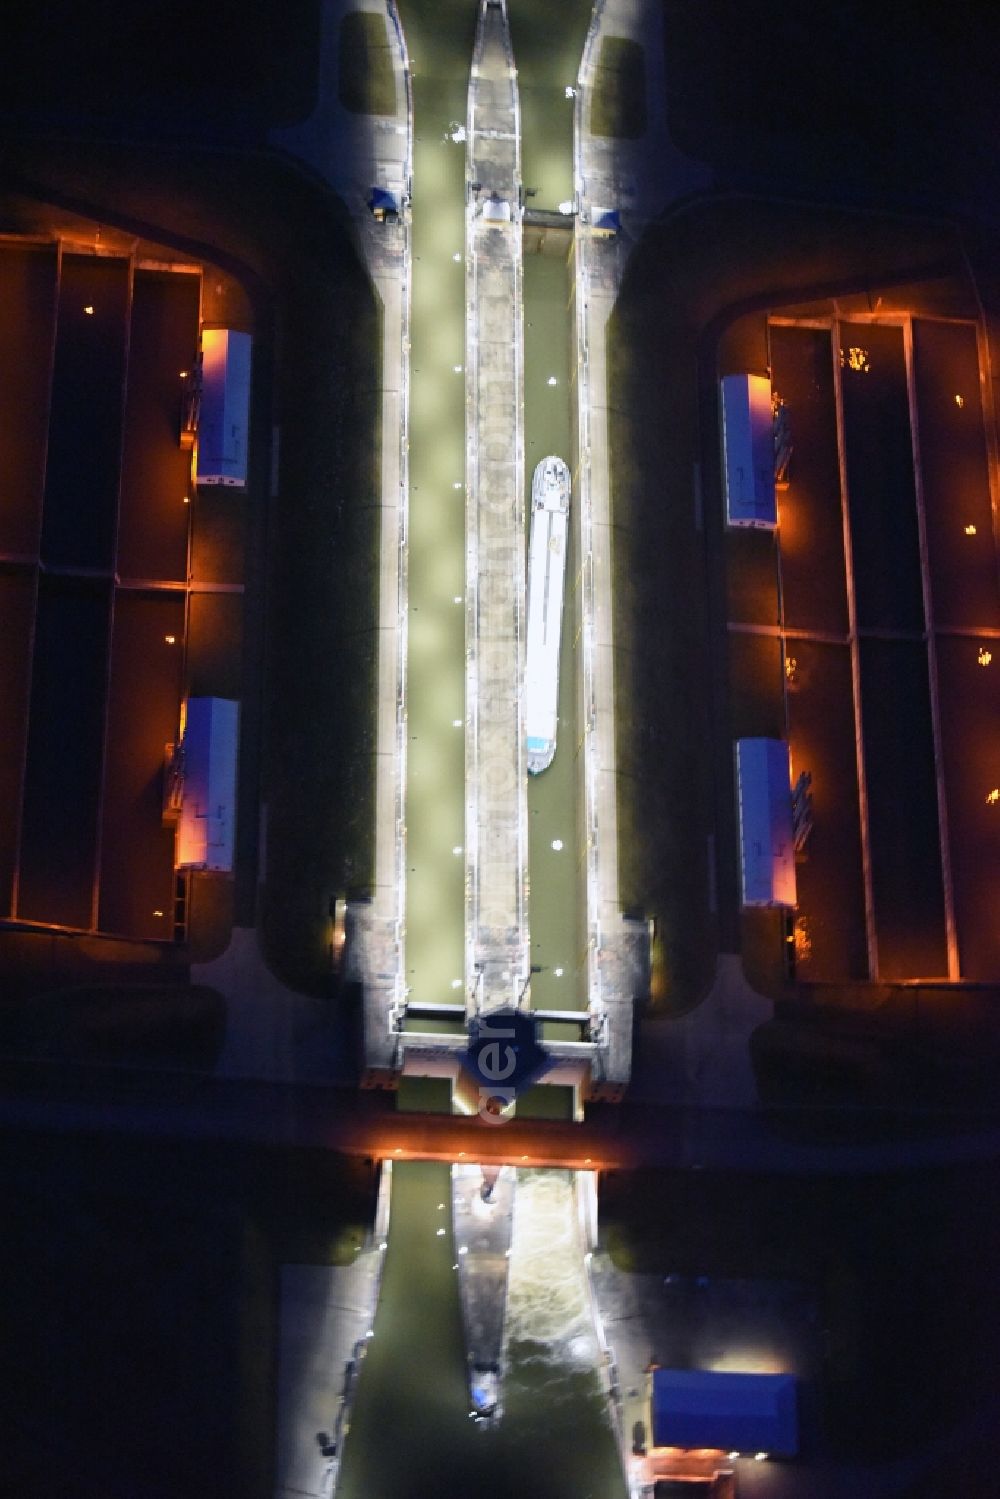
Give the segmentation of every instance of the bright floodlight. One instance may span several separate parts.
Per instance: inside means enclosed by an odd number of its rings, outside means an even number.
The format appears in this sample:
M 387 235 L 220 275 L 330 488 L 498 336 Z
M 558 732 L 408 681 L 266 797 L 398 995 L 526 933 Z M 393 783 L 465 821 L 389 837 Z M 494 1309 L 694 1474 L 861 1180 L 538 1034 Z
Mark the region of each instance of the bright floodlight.
M 562 851 L 564 845 L 562 840 L 557 838 L 557 839 L 552 840 L 551 846 L 552 850 L 557 852 Z

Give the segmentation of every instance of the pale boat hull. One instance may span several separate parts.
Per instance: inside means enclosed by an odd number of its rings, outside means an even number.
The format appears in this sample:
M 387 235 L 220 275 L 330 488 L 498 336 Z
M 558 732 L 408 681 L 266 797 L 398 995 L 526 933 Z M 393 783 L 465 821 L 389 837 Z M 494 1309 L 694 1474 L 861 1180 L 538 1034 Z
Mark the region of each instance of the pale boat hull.
M 528 617 L 525 680 L 527 757 L 529 774 L 539 774 L 551 765 L 556 749 L 560 651 L 570 495 L 570 474 L 564 460 L 550 455 L 536 466 L 532 483 L 532 503 L 528 574 Z

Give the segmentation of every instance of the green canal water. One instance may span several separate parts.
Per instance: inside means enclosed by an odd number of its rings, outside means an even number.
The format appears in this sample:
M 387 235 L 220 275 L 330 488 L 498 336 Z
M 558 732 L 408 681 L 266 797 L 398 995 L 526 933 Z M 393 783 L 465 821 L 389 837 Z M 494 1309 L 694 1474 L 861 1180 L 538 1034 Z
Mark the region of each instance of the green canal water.
M 533 973 L 530 1000 L 538 1008 L 583 1009 L 587 1002 L 585 978 L 584 851 L 580 842 L 580 740 L 577 709 L 578 558 L 574 544 L 575 518 L 571 515 L 560 664 L 557 751 L 552 767 L 529 781 L 529 911 Z M 575 85 L 591 13 L 587 0 L 509 0 L 508 9 L 520 100 L 522 177 L 527 208 L 553 210 L 573 197 L 573 100 L 566 97 L 566 85 Z M 550 238 L 540 254 L 527 239 L 524 259 L 525 421 L 526 495 L 535 464 L 549 453 L 565 457 L 575 478 L 572 407 L 575 396 L 575 332 L 571 298 L 574 269 L 568 232 L 561 244 Z
M 580 771 L 576 682 L 577 570 L 572 523 L 566 565 L 566 584 L 561 644 L 557 749 L 552 766 L 528 783 L 529 839 L 529 903 L 532 968 L 531 1000 L 534 1007 L 567 1009 L 586 1008 L 583 850 L 579 838 L 578 794 Z M 564 252 L 524 255 L 526 494 L 535 464 L 550 453 L 564 457 L 572 465 L 570 316 L 569 303 L 571 266 Z
M 410 439 L 406 944 L 407 981 L 413 1001 L 464 1003 L 464 630 L 465 324 L 464 217 L 465 147 L 445 139 L 450 123 L 464 122 L 476 15 L 474 4 L 407 0 L 400 8 L 413 73 L 414 123 L 410 385 Z

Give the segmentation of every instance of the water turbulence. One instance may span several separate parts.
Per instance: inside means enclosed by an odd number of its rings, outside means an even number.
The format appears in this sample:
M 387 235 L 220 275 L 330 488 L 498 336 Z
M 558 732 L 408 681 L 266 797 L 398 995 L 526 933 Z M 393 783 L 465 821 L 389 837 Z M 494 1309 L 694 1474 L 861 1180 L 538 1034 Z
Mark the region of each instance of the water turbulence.
M 549 1397 L 557 1402 L 578 1399 L 580 1377 L 593 1384 L 594 1399 L 604 1409 L 596 1373 L 603 1359 L 593 1324 L 584 1260 L 585 1247 L 580 1234 L 574 1178 L 570 1171 L 520 1171 L 518 1175 L 509 1283 L 506 1333 L 510 1399 L 515 1400 L 519 1391 L 536 1393 L 541 1380 Z

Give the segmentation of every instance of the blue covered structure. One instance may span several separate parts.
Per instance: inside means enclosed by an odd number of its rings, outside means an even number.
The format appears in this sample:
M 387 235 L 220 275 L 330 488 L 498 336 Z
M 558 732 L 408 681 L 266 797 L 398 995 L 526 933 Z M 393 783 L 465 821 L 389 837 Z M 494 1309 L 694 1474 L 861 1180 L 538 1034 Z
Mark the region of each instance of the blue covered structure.
M 591 225 L 593 235 L 605 237 L 614 237 L 618 235 L 621 229 L 621 221 L 620 212 L 616 209 L 595 206 L 592 211 Z
M 735 757 L 740 837 L 742 904 L 748 907 L 775 907 L 794 908 L 796 903 L 796 881 L 790 749 L 786 741 L 760 737 L 736 740 Z
M 371 191 L 368 201 L 369 208 L 374 218 L 381 222 L 397 222 L 400 215 L 400 201 L 398 195 L 382 187 L 374 186 Z
M 789 1458 L 798 1452 L 797 1383 L 794 1376 L 786 1374 L 721 1372 L 656 1368 L 652 1375 L 651 1422 L 655 1447 L 714 1448 L 727 1452 L 762 1453 Z
M 729 526 L 773 529 L 777 523 L 774 434 L 771 385 L 768 377 L 749 374 L 732 374 L 721 380 L 721 400 L 726 518 Z
M 181 757 L 183 789 L 175 859 L 176 867 L 201 869 L 227 873 L 232 871 L 235 841 L 239 704 L 234 700 L 205 697 L 188 699 Z
M 205 329 L 202 333 L 201 377 L 196 462 L 196 481 L 199 486 L 224 486 L 245 488 L 247 482 L 251 377 L 252 337 L 249 333 L 219 328 Z

